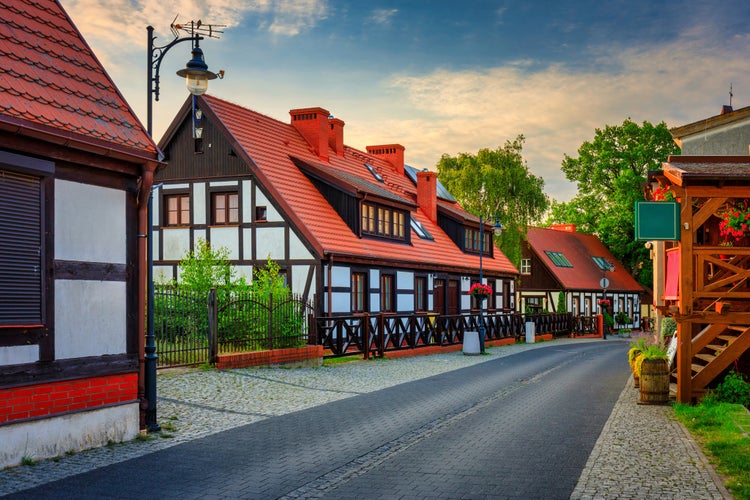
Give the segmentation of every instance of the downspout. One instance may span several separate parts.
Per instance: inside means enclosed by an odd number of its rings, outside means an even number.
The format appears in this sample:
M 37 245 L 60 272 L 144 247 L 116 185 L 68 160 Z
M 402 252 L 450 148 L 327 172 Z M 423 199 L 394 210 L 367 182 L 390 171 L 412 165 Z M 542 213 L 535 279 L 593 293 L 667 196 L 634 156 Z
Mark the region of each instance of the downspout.
M 327 311 L 329 318 L 332 314 L 332 277 L 333 255 L 329 254 L 328 262 L 327 277 Z
M 145 324 L 146 318 L 147 276 L 147 253 L 149 241 L 148 228 L 148 202 L 151 195 L 155 171 L 158 165 L 156 162 L 149 162 L 143 166 L 140 189 L 137 196 L 138 204 L 138 294 L 137 321 L 138 327 L 137 331 L 138 339 L 138 365 L 139 369 L 138 380 L 138 399 L 140 403 L 140 430 L 145 429 L 145 412 L 147 403 L 145 397 L 145 340 L 146 328 Z

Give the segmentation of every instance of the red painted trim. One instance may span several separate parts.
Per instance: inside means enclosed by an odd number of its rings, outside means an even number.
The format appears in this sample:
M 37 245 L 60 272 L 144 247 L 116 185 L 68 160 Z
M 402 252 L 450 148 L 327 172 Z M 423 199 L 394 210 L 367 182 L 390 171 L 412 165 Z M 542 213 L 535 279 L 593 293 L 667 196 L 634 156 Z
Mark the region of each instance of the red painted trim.
M 137 373 L 121 374 L 31 385 L 0 390 L 0 424 L 33 418 L 43 418 L 65 413 L 91 409 L 114 404 L 137 401 Z

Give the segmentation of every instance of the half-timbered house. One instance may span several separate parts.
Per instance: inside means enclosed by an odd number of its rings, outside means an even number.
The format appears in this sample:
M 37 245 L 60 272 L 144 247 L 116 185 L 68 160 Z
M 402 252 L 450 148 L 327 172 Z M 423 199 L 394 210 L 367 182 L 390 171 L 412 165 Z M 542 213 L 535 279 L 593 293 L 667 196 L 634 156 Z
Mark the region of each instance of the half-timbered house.
M 519 295 L 519 305 L 522 311 L 535 312 L 544 311 L 555 312 L 564 310 L 576 315 L 589 316 L 602 312 L 598 302 L 605 296 L 611 303 L 610 314 L 617 315 L 620 311 L 633 320 L 632 328 L 640 328 L 640 296 L 645 291 L 614 257 L 596 236 L 577 232 L 575 224 L 561 224 L 545 228 L 528 228 L 526 240 L 522 243 L 521 284 Z M 560 292 L 563 292 L 564 305 L 559 304 Z
M 404 163 L 404 147 L 398 144 L 367 146 L 363 151 L 344 144 L 344 122 L 320 107 L 290 110 L 290 121 L 285 123 L 207 94 L 187 101 L 160 143 L 169 165 L 157 173 L 158 187 L 153 221 L 155 270 L 157 280 L 177 277 L 179 260 L 202 239 L 228 250 L 233 265 L 249 279 L 257 266 L 264 266 L 269 258 L 278 263 L 291 289 L 313 301 L 318 315 L 347 315 L 363 313 L 433 312 L 456 315 L 473 307 L 468 291 L 471 284 L 478 281 L 481 249 L 483 278 L 494 290 L 488 308 L 513 310 L 517 270 L 493 243 L 491 224 L 480 229 L 479 218 L 464 211 L 438 180 L 435 172 L 412 168 Z
M 21 463 L 23 457 L 37 459 L 134 438 L 142 426 L 140 403 L 143 392 L 141 378 L 146 259 L 146 216 L 144 199 L 158 163 L 155 145 L 59 3 L 53 0 L 21 1 L 0 3 L 0 188 L 0 467 Z

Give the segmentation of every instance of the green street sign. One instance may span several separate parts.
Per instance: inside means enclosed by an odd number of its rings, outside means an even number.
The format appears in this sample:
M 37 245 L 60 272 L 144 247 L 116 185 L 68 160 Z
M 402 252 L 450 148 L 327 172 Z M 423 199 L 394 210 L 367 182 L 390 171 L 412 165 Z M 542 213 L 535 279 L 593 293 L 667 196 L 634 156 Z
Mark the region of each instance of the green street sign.
M 635 207 L 635 240 L 680 240 L 680 204 L 676 202 L 671 202 L 661 201 L 657 202 L 649 201 L 637 201 Z

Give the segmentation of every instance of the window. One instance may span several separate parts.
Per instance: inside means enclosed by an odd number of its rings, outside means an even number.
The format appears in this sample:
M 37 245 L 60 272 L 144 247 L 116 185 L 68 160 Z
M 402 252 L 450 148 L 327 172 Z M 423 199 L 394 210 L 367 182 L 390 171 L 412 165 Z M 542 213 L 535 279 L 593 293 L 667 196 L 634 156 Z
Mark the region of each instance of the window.
M 255 211 L 255 221 L 267 221 L 267 207 L 265 206 L 256 206 Z
M 365 166 L 368 170 L 378 182 L 383 183 L 384 183 L 384 179 L 383 178 L 375 169 L 372 165 L 368 164 L 364 164 Z
M 394 282 L 394 275 L 387 275 L 383 274 L 381 277 L 381 301 L 380 308 L 381 312 L 395 312 Z
M 416 277 L 415 280 L 414 291 L 415 289 L 415 311 L 427 311 L 427 281 L 425 277 Z
M 417 234 L 419 238 L 423 239 L 434 240 L 434 238 L 420 222 L 413 218 L 410 218 L 410 224 L 413 231 Z
M 469 228 L 465 228 L 465 250 L 474 253 L 478 253 L 482 250 L 483 255 L 491 256 L 492 240 L 492 231 L 482 231 L 484 241 L 483 246 L 481 246 L 480 237 L 480 231 L 477 229 Z
M 573 266 L 567 258 L 566 258 L 562 252 L 545 251 L 545 253 L 550 259 L 556 267 L 573 268 Z
M 44 299 L 44 271 L 46 264 L 44 238 L 46 221 L 43 212 L 43 204 L 45 188 L 43 178 L 38 176 L 19 173 L 0 168 L 0 259 L 0 326 L 41 325 L 45 323 Z
M 592 257 L 592 258 L 599 268 L 604 271 L 610 271 L 613 266 L 606 258 L 602 257 Z
M 392 239 L 403 240 L 407 240 L 406 227 L 406 213 L 392 208 L 363 202 L 361 210 L 361 230 L 363 234 L 373 235 Z
M 190 224 L 190 200 L 188 194 L 164 195 L 165 215 L 166 216 L 165 225 L 170 226 L 185 226 Z
M 531 273 L 531 259 L 523 259 L 521 260 L 520 269 L 520 273 L 523 275 L 530 275 Z
M 352 290 L 351 294 L 352 298 L 352 313 L 362 313 L 366 311 L 366 273 L 352 273 Z
M 238 193 L 227 192 L 212 193 L 212 212 L 214 225 L 226 225 L 239 223 L 239 204 Z

